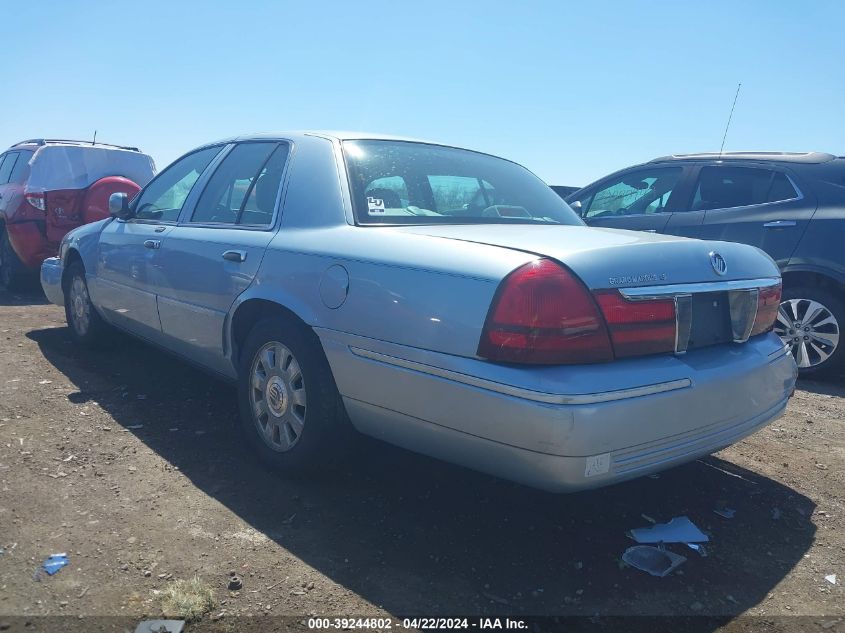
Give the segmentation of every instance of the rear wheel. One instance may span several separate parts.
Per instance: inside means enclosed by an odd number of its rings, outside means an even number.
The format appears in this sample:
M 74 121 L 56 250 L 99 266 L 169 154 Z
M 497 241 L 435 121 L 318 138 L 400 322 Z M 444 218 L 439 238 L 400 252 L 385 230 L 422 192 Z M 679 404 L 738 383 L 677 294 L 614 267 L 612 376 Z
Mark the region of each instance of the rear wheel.
M 7 233 L 4 228 L 0 228 L 0 286 L 12 291 L 21 289 L 24 286 L 28 276 L 26 270 L 12 246 Z
M 813 286 L 785 288 L 774 330 L 791 350 L 802 376 L 821 374 L 840 369 L 845 359 L 840 342 L 840 329 L 845 323 L 845 306 L 839 297 L 825 288 Z
M 66 319 L 74 339 L 85 346 L 94 347 L 103 343 L 108 333 L 108 327 L 97 312 L 90 300 L 84 267 L 81 262 L 76 261 L 69 266 L 64 286 Z
M 352 432 L 327 361 L 314 335 L 300 324 L 279 317 L 260 321 L 251 330 L 243 347 L 239 372 L 238 391 L 242 430 L 247 440 L 264 462 L 285 474 L 300 474 L 330 468 L 338 463 L 352 439 Z

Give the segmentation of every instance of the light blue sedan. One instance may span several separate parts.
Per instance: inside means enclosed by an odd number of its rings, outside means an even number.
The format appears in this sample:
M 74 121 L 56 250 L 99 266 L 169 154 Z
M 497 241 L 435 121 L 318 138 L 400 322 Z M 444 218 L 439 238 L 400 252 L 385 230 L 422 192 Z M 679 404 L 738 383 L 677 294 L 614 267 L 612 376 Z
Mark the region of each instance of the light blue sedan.
M 109 326 L 128 332 L 237 383 L 243 431 L 261 458 L 286 473 L 329 467 L 351 446 L 353 429 L 413 450 L 554 492 L 601 486 L 657 471 L 727 447 L 781 415 L 794 388 L 797 367 L 772 328 L 780 299 L 780 271 L 768 256 L 750 246 L 587 227 L 556 194 L 525 168 L 501 158 L 449 146 L 374 135 L 307 132 L 243 137 L 202 146 L 167 167 L 130 202 L 118 193 L 109 202 L 114 217 L 68 233 L 57 257 L 44 261 L 40 280 L 50 301 L 64 306 L 72 334 L 83 345 L 101 342 Z

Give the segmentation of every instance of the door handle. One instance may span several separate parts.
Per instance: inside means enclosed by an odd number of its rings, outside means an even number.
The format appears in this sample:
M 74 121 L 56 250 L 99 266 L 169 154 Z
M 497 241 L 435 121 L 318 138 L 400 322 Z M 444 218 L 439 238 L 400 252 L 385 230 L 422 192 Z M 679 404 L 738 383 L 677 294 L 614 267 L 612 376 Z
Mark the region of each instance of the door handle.
M 788 220 L 778 220 L 776 221 L 767 222 L 762 225 L 766 228 L 783 228 L 792 227 L 796 226 L 796 221 Z
M 160 247 L 160 240 L 155 240 L 149 239 L 144 241 L 144 247 L 150 249 L 159 249 Z
M 223 259 L 234 262 L 241 263 L 246 260 L 247 254 L 245 251 L 233 250 L 226 250 L 222 255 Z
M 655 233 L 657 232 L 656 229 L 646 229 L 642 231 L 644 232 Z

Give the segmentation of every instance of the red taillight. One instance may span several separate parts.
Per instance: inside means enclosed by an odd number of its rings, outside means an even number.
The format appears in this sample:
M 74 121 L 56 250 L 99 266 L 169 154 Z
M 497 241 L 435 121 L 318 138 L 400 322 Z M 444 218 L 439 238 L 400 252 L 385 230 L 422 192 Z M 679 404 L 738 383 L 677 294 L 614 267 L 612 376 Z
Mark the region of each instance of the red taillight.
M 752 328 L 750 337 L 771 330 L 777 317 L 779 306 L 781 301 L 782 285 L 783 284 L 779 283 L 775 286 L 764 288 L 760 288 L 758 292 L 758 300 L 757 313 L 754 324 Z
M 597 306 L 585 286 L 570 272 L 550 260 L 541 259 L 516 269 L 503 280 L 491 305 L 478 349 L 478 355 L 496 361 L 522 363 L 555 364 L 591 363 L 613 360 L 613 355 L 606 327 Z
M 26 201 L 33 207 L 41 211 L 46 211 L 46 203 L 45 194 L 41 192 L 26 192 L 25 197 Z
M 622 296 L 618 290 L 597 291 L 594 295 L 600 306 L 609 330 L 614 352 L 616 357 L 625 357 L 670 352 L 675 350 L 676 326 L 675 304 L 673 299 L 660 299 L 631 301 Z

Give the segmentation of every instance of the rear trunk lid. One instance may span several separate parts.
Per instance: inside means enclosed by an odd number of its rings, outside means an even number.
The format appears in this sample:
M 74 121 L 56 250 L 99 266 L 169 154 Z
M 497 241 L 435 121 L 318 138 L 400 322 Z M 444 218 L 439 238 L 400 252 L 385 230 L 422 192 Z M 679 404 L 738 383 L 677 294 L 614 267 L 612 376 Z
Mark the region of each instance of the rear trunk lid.
M 478 243 L 517 250 L 556 260 L 576 274 L 599 300 L 610 294 L 621 297 L 622 303 L 667 300 L 674 302 L 675 326 L 674 352 L 730 342 L 745 342 L 751 335 L 761 332 L 760 324 L 780 295 L 780 273 L 773 260 L 757 248 L 737 243 L 704 241 L 629 231 L 577 226 L 493 225 L 403 227 L 399 230 L 435 237 Z M 630 326 L 622 322 L 617 329 L 623 331 Z
M 414 226 L 398 229 L 405 232 L 503 247 L 555 259 L 575 272 L 591 290 L 617 288 L 774 278 L 780 277 L 779 269 L 770 258 L 757 248 L 737 243 L 705 241 L 639 232 L 578 226 L 516 225 L 491 224 L 485 225 Z M 726 265 L 724 272 L 717 272 L 710 253 L 720 254 Z

